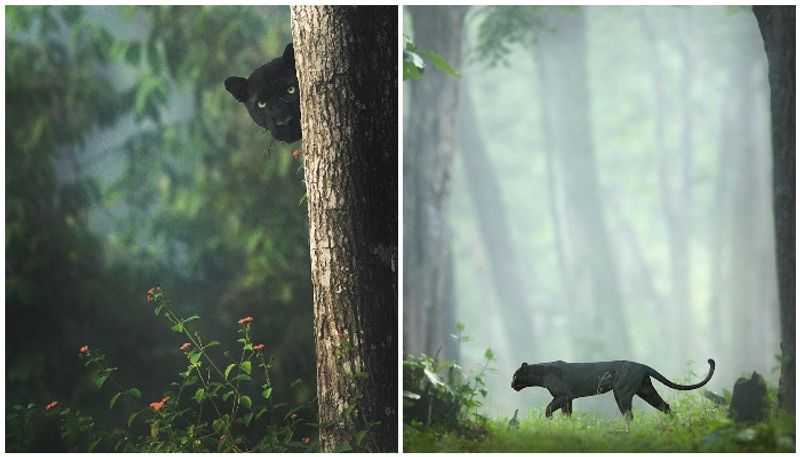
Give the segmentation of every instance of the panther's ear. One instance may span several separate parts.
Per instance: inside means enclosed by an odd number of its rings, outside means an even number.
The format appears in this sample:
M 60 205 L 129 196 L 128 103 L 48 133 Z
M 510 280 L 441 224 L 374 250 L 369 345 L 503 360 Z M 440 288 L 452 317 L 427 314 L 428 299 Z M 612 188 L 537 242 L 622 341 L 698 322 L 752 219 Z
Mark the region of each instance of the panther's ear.
M 521 368 L 525 368 L 529 365 L 525 362 L 523 362 Z
M 238 101 L 243 102 L 247 101 L 248 91 L 248 80 L 241 77 L 233 76 L 226 79 L 224 83 L 227 91 L 231 93 Z
M 288 65 L 293 66 L 295 65 L 294 53 L 293 44 L 289 43 L 286 47 L 283 54 L 282 58 L 284 62 Z

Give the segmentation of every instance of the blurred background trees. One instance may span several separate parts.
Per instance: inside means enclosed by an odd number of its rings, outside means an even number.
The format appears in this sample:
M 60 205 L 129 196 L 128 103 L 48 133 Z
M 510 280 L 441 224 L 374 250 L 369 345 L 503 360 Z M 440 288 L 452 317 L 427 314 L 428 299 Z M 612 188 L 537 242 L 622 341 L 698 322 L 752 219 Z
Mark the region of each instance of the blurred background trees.
M 252 123 L 244 108 L 224 90 L 223 80 L 232 74 L 243 76 L 279 53 L 291 39 L 288 7 L 160 7 L 6 7 L 6 405 L 33 402 L 43 405 L 57 399 L 104 418 L 108 409 L 76 355 L 83 344 L 102 348 L 120 369 L 119 376 L 140 387 L 144 398 L 157 397 L 182 365 L 179 336 L 158 322 L 145 300 L 145 290 L 157 284 L 170 292 L 180 313 L 201 315 L 200 330 L 206 337 L 232 345 L 239 317 L 254 315 L 253 332 L 276 358 L 273 371 L 275 401 L 302 401 L 314 396 L 314 367 L 312 302 L 301 159 L 292 158 L 292 147 L 274 141 Z M 306 381 L 299 389 L 288 388 L 297 377 Z
M 463 322 L 474 343 L 461 347 L 461 365 L 477 367 L 486 346 L 494 347 L 498 372 L 487 376 L 486 413 L 510 417 L 514 410 L 546 405 L 546 391 L 518 394 L 509 388 L 510 376 L 522 361 L 633 359 L 653 366 L 669 377 L 697 381 L 690 362 L 715 357 L 718 369 L 709 386 L 713 389 L 730 388 L 738 376 L 756 370 L 776 382 L 780 339 L 773 225 L 769 90 L 763 42 L 752 10 L 744 7 L 515 7 L 472 7 L 459 34 L 464 54 L 459 84 L 460 144 L 453 154 L 452 179 L 444 220 L 452 258 L 454 320 Z M 415 85 L 434 75 L 431 71 L 420 81 L 406 81 L 405 135 L 423 147 L 404 166 L 435 161 L 446 153 L 425 129 L 412 128 L 418 117 L 445 118 L 448 105 L 414 97 Z M 517 285 L 497 291 L 497 258 L 517 275 Z M 510 251 L 485 236 L 487 224 L 515 246 Z M 409 335 L 436 324 L 405 319 L 404 334 Z M 418 46 L 416 16 L 407 10 L 406 32 Z M 610 406 L 586 398 L 575 408 L 614 411 Z M 475 152 L 482 144 L 486 150 L 480 179 L 476 178 Z M 454 39 L 449 28 L 439 27 L 440 41 Z M 420 340 L 404 341 L 404 350 L 413 354 Z M 405 231 L 417 217 L 404 208 Z M 404 250 L 413 247 L 406 232 Z M 438 347 L 423 349 L 434 355 Z

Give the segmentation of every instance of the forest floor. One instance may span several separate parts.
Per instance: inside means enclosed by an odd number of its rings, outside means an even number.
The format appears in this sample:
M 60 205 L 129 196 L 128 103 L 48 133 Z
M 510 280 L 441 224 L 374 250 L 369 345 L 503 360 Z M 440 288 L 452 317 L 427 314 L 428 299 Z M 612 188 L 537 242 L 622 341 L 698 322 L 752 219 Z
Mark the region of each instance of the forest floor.
M 612 419 L 575 411 L 570 419 L 557 412 L 551 420 L 544 419 L 543 411 L 533 411 L 522 417 L 518 428 L 508 428 L 508 418 L 492 419 L 480 418 L 455 430 L 404 424 L 403 448 L 405 452 L 795 452 L 795 419 L 771 419 L 757 424 L 737 424 L 726 418 L 725 409 L 703 402 L 688 402 L 673 405 L 673 413 L 669 415 L 647 411 L 634 411 L 635 419 L 628 431 L 622 418 Z

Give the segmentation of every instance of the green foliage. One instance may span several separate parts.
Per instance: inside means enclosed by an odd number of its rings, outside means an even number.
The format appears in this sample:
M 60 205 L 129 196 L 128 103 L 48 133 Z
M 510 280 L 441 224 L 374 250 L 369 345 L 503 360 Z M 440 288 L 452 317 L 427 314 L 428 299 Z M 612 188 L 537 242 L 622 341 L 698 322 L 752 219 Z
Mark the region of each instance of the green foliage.
M 471 19 L 479 23 L 477 39 L 474 49 L 475 57 L 489 65 L 508 64 L 507 56 L 513 45 L 532 43 L 536 33 L 542 29 L 543 23 L 541 16 L 545 7 L 539 6 L 517 5 L 519 6 L 484 6 L 477 9 Z
M 186 324 L 200 317 L 182 318 L 175 314 L 161 288 L 153 288 L 148 293 L 148 300 L 159 310 L 158 315 L 172 325 L 182 323 L 181 332 L 190 342 L 182 345 L 179 350 L 184 352 L 187 361 L 186 368 L 162 395 L 161 399 L 145 404 L 140 390 L 135 387 L 124 388 L 113 374 L 118 368 L 108 366 L 106 355 L 98 349 L 83 345 L 79 355 L 85 366 L 95 369 L 97 377 L 96 389 L 114 392 L 108 405 L 112 410 L 122 397 L 135 412 L 127 416 L 126 425 L 110 429 L 100 425 L 91 416 L 64 406 L 59 402 L 52 402 L 45 408 L 44 416 L 57 419 L 61 436 L 68 450 L 91 452 L 96 450 L 122 452 L 187 452 L 206 451 L 229 452 L 281 452 L 314 450 L 317 446 L 310 437 L 296 438 L 296 429 L 303 421 L 299 413 L 314 414 L 314 400 L 295 405 L 280 423 L 273 414 L 288 405 L 273 405 L 269 395 L 263 400 L 245 394 L 247 382 L 252 381 L 253 361 L 258 366 L 263 388 L 271 388 L 270 370 L 273 357 L 266 358 L 264 344 L 253 345 L 250 334 L 250 318 L 241 319 L 239 331 L 242 346 L 239 361 L 229 366 L 225 373 L 220 372 L 208 345 L 203 345 L 199 332 L 190 329 Z M 27 431 L 36 411 L 34 403 L 24 407 L 16 404 L 7 415 L 7 448 L 11 451 L 28 451 L 34 446 Z M 227 375 L 234 368 L 237 374 L 230 380 Z
M 409 79 L 416 80 L 421 79 L 425 69 L 424 57 L 431 61 L 434 65 L 436 69 L 454 78 L 461 78 L 461 74 L 455 69 L 440 55 L 432 51 L 419 51 L 409 36 L 404 34 L 403 37 L 404 41 L 403 60 L 403 80 Z
M 551 420 L 545 419 L 543 410 L 534 410 L 521 417 L 519 428 L 508 428 L 508 418 L 491 419 L 478 426 L 466 429 L 452 430 L 441 427 L 412 426 L 404 428 L 404 449 L 411 452 L 689 452 L 793 452 L 795 448 L 794 421 L 787 418 L 776 418 L 754 426 L 738 426 L 725 418 L 725 410 L 706 401 L 697 393 L 686 394 L 686 399 L 673 403 L 673 415 L 664 415 L 658 412 L 639 412 L 630 427 L 630 431 L 626 431 L 624 420 L 604 418 L 576 412 L 569 418 L 557 413 Z
M 440 362 L 435 358 L 425 354 L 403 360 L 403 396 L 404 422 L 432 425 L 439 424 L 454 427 L 461 422 L 484 419 L 477 412 L 487 394 L 485 379 L 490 363 L 495 360 L 491 349 L 487 348 L 484 354 L 484 359 L 477 373 L 471 376 L 464 372 L 461 366 L 452 361 Z M 456 334 L 450 335 L 460 343 L 470 338 L 463 335 L 464 325 L 459 322 L 456 326 Z

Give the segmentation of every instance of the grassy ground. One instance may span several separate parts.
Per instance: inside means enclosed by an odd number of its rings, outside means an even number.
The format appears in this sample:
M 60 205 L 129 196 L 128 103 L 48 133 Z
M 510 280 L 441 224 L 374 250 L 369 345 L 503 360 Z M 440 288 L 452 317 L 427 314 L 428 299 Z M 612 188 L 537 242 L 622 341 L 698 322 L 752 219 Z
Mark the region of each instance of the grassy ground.
M 480 420 L 457 431 L 425 427 L 405 425 L 403 447 L 406 452 L 642 452 L 795 452 L 795 425 L 793 419 L 772 419 L 759 424 L 737 425 L 725 418 L 725 410 L 695 396 L 672 404 L 673 413 L 667 416 L 655 411 L 634 411 L 635 419 L 628 432 L 622 419 L 612 419 L 576 412 L 568 419 L 558 412 L 552 420 L 545 419 L 542 411 L 533 411 L 521 419 L 519 428 L 508 428 L 508 418 Z

